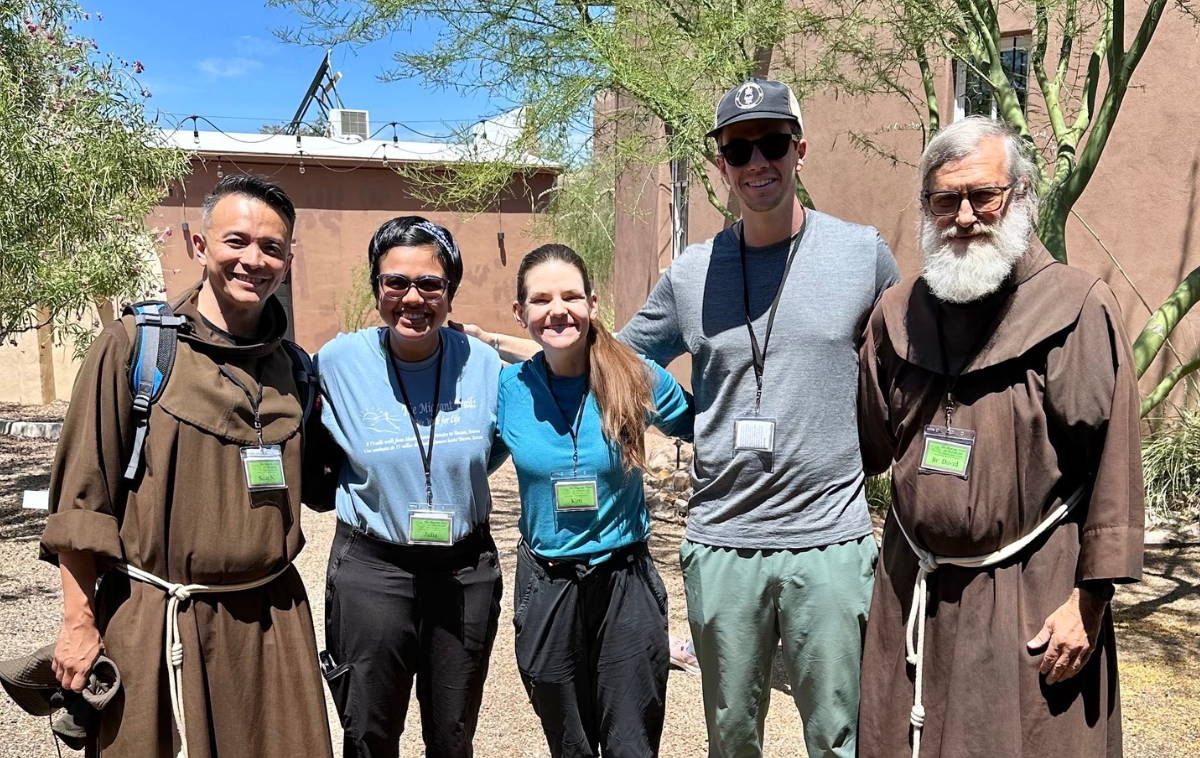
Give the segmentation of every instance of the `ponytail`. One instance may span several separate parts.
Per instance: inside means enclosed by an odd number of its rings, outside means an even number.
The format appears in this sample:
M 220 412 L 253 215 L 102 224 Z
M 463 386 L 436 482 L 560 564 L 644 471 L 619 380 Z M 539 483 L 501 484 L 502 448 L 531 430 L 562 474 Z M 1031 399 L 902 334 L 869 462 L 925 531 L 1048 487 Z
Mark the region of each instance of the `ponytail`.
M 589 384 L 600 412 L 604 437 L 616 444 L 621 453 L 623 467 L 628 474 L 634 467 L 645 470 L 645 435 L 647 414 L 653 411 L 651 376 L 644 362 L 633 350 L 617 341 L 602 324 L 592 321 L 589 340 Z

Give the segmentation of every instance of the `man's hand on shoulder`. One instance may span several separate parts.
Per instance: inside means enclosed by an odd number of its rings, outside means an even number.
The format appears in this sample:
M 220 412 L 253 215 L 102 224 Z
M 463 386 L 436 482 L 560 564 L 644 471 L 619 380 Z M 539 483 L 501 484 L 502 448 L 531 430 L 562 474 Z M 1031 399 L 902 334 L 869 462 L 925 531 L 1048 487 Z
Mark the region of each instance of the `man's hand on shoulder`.
M 1086 664 L 1095 648 L 1107 602 L 1089 591 L 1076 588 L 1066 602 L 1047 618 L 1038 634 L 1026 644 L 1031 653 L 1046 648 L 1039 670 L 1046 678 L 1047 684 L 1054 684 L 1075 676 Z
M 450 326 L 463 332 L 492 346 L 499 353 L 502 360 L 508 363 L 519 363 L 527 360 L 541 350 L 537 343 L 532 340 L 499 333 L 487 332 L 476 324 L 468 323 L 449 322 Z

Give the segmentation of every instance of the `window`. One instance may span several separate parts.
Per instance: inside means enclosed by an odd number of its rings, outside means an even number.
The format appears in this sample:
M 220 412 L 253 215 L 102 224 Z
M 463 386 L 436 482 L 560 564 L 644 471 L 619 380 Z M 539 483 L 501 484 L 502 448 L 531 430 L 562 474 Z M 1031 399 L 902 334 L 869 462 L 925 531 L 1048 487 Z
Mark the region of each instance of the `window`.
M 955 104 L 955 120 L 974 115 L 997 116 L 996 103 L 987 81 L 962 61 L 954 61 L 956 91 Z M 1015 90 L 1023 112 L 1027 112 L 1029 65 L 1029 53 L 1032 39 L 1028 36 L 1012 36 L 1001 39 L 1001 64 Z

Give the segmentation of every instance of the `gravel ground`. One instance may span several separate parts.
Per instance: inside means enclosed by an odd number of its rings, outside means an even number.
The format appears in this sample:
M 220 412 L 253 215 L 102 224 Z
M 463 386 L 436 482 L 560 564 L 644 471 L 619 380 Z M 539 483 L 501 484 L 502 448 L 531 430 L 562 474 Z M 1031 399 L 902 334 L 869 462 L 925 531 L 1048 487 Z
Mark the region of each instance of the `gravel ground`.
M 1148 551 L 1144 583 L 1120 590 L 1114 603 L 1120 637 L 1127 754 L 1133 758 L 1171 758 L 1200 755 L 1200 546 Z M 22 489 L 45 489 L 54 443 L 0 436 L 0 629 L 0 659 L 18 656 L 54 640 L 60 618 L 57 570 L 36 560 L 37 540 L 44 523 L 44 513 L 20 510 Z M 501 618 L 476 739 L 477 754 L 482 757 L 529 758 L 548 756 L 538 721 L 527 701 L 515 667 L 511 618 L 518 506 L 515 475 L 509 463 L 491 479 L 496 503 L 492 529 L 501 551 L 506 588 Z M 698 678 L 673 670 L 669 681 L 667 722 L 661 751 L 664 758 L 694 758 L 707 752 Z M 0 696 L 0 758 L 52 758 L 57 755 L 45 721 L 22 713 L 6 697 Z M 777 663 L 766 730 L 766 755 L 781 758 L 805 756 L 799 720 L 781 667 Z M 324 567 L 334 528 L 334 515 L 305 513 L 304 527 L 309 543 L 297 562 L 313 602 L 318 641 L 322 640 Z M 684 636 L 688 633 L 677 549 L 683 533 L 681 524 L 655 520 L 651 548 L 671 597 L 670 622 L 672 635 Z M 421 756 L 419 723 L 414 696 L 400 754 Z M 340 728 L 330 705 L 336 754 L 340 756 Z

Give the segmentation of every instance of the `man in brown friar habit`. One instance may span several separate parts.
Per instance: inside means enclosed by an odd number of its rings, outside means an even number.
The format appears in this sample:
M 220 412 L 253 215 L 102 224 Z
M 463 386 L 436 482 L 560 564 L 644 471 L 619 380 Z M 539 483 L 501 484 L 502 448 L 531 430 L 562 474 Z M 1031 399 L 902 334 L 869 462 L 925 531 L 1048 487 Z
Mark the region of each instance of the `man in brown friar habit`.
M 238 758 L 331 757 L 331 746 L 310 610 L 302 581 L 292 563 L 304 544 L 299 522 L 303 407 L 305 374 L 296 368 L 303 359 L 283 339 L 287 315 L 274 293 L 289 270 L 295 210 L 284 190 L 257 177 L 231 176 L 221 181 L 204 201 L 202 228 L 192 241 L 206 277 L 164 308 L 146 303 L 105 329 L 92 345 L 76 381 L 51 476 L 51 511 L 41 542 L 42 558 L 60 565 L 65 614 L 55 651 L 54 670 L 65 689 L 82 690 L 91 664 L 102 649 L 122 671 L 123 697 L 102 711 L 99 740 L 102 754 L 114 758 Z M 160 362 L 174 344 L 173 360 Z
M 886 291 L 870 320 L 860 358 L 860 434 L 867 473 L 892 469 L 893 505 L 887 519 L 865 641 L 858 744 L 862 758 L 1014 758 L 1119 757 L 1123 750 L 1111 599 L 1114 585 L 1140 579 L 1143 550 L 1143 483 L 1140 457 L 1137 383 L 1131 349 L 1114 294 L 1095 276 L 1056 262 L 1034 239 L 1037 174 L 1019 135 L 998 121 L 971 117 L 947 128 L 930 142 L 920 162 L 923 272 Z

